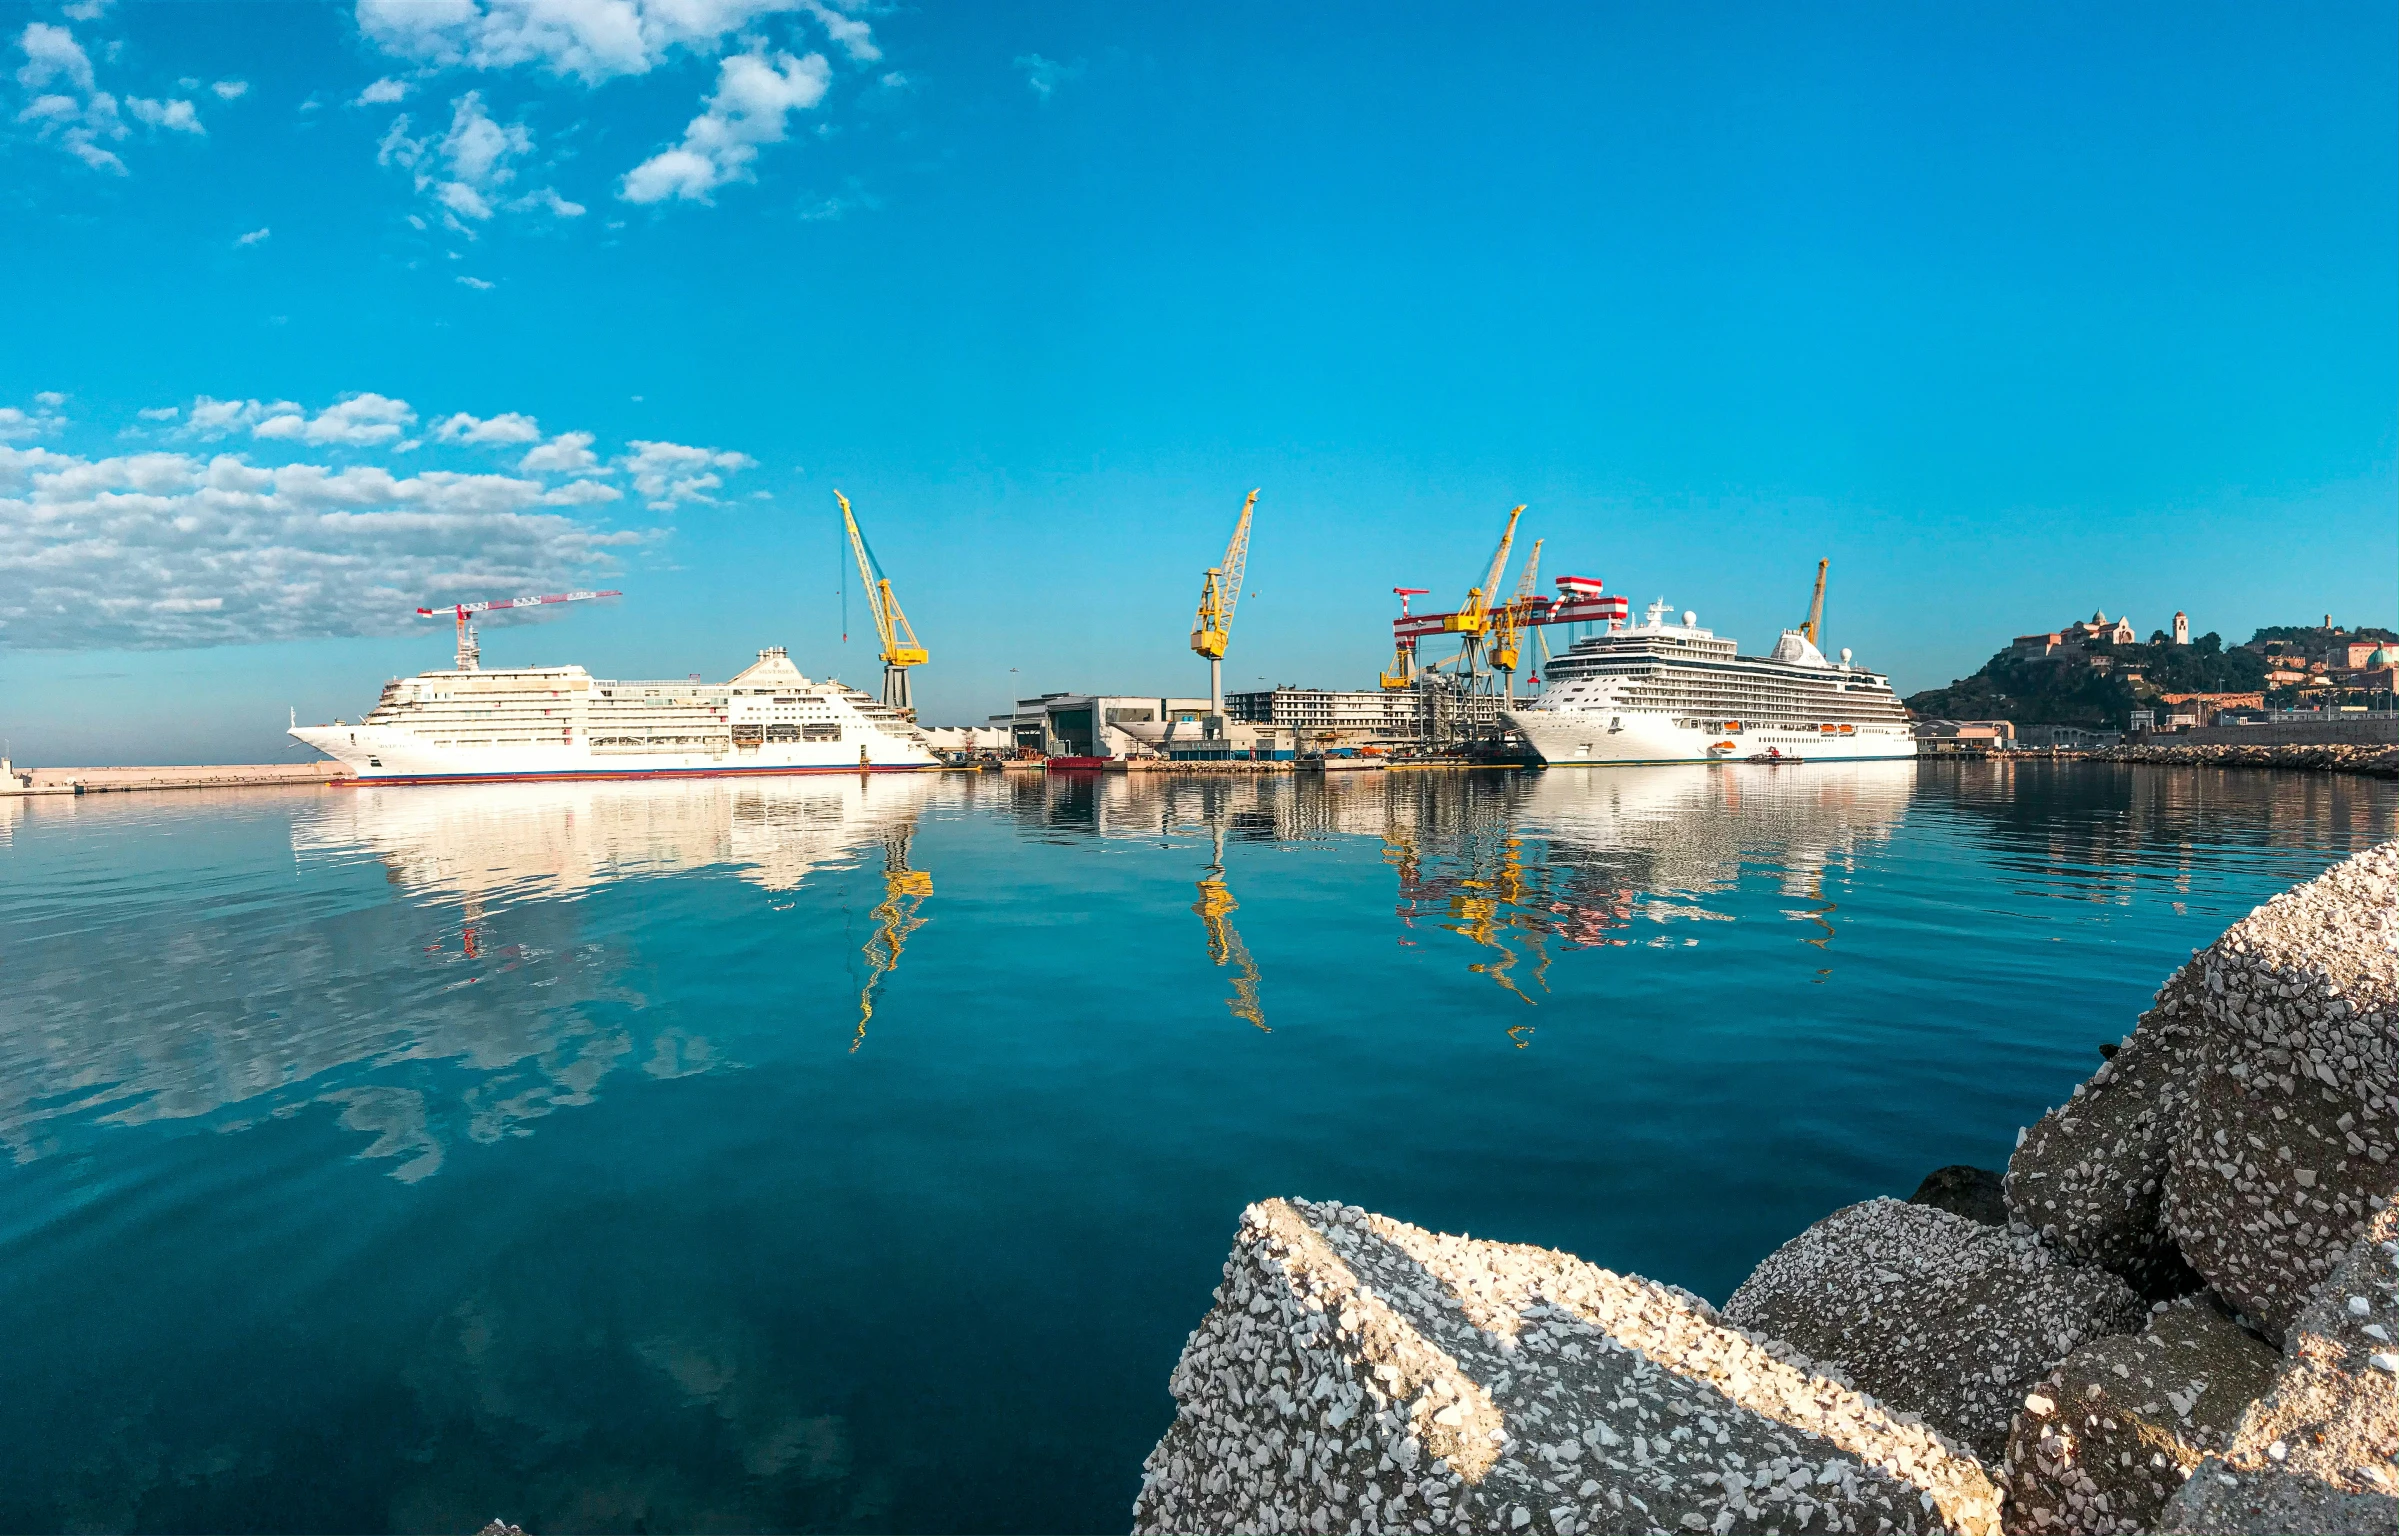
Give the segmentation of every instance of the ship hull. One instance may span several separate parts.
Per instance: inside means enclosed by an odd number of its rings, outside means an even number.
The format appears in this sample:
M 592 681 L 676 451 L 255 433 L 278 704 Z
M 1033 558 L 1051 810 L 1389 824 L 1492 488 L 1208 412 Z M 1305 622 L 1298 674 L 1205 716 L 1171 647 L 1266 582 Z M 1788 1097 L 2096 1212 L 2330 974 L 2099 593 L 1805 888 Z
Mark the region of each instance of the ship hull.
M 897 738 L 870 740 L 863 751 L 837 743 L 774 743 L 756 748 L 732 747 L 720 752 L 598 752 L 576 744 L 451 748 L 433 746 L 403 730 L 362 725 L 294 728 L 290 735 L 350 768 L 359 784 L 490 783 L 745 777 L 878 771 L 921 771 L 941 767 L 933 755 Z
M 1713 732 L 1680 725 L 1670 718 L 1629 713 L 1525 709 L 1502 712 L 1506 723 L 1522 734 L 1545 766 L 1628 766 L 1738 762 L 1770 750 L 1811 762 L 1914 759 L 1916 740 L 1903 728 L 1881 723 L 1857 726 L 1851 734 L 1759 727 L 1732 733 Z

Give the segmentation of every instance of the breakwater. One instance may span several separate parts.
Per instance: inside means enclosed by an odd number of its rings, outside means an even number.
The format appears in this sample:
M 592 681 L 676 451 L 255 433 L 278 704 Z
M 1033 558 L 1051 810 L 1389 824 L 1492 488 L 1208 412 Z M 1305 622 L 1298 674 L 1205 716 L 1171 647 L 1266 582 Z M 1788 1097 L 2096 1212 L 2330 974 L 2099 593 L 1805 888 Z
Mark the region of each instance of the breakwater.
M 1146 1463 L 1135 1529 L 1556 1533 L 1614 1530 L 2389 1531 L 2399 1524 L 2399 956 L 2399 843 L 2384 844 L 2263 905 L 2177 971 L 2096 1073 L 2019 1138 L 2002 1185 L 2004 1225 L 1930 1204 L 1873 1199 L 1830 1214 L 1765 1258 L 1720 1311 L 1699 1297 L 1543 1249 L 1437 1234 L 1338 1204 L 1269 1199 L 1245 1211 L 1223 1282 L 1170 1380 L 1179 1414 Z
M 2320 743 L 2261 744 L 2245 742 L 2189 743 L 2178 741 L 2127 745 L 2092 750 L 2081 755 L 2095 761 L 2113 761 L 2167 765 L 2271 768 L 2350 773 L 2399 779 L 2399 745 Z
M 334 761 L 294 764 L 130 766 L 13 769 L 0 779 L 0 794 L 66 794 L 264 786 L 325 785 L 351 780 L 351 770 Z

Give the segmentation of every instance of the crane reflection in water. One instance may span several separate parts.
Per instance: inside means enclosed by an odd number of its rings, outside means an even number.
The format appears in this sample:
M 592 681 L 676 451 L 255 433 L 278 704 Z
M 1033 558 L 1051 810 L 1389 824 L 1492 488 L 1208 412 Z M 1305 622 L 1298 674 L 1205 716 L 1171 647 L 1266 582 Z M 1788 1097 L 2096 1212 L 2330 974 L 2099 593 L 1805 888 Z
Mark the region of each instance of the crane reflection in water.
M 1239 908 L 1224 878 L 1224 830 L 1221 820 L 1212 822 L 1212 860 L 1197 887 L 1199 898 L 1191 910 L 1203 920 L 1207 938 L 1207 949 L 1211 963 L 1218 968 L 1231 967 L 1233 992 L 1226 1005 L 1232 1014 L 1263 1031 L 1272 1032 L 1264 1019 L 1259 989 L 1261 973 L 1229 915 Z
M 888 830 L 883 837 L 885 898 L 870 913 L 877 927 L 862 951 L 869 973 L 859 995 L 859 1019 L 850 1050 L 854 1055 L 863 1043 L 874 1009 L 874 993 L 884 978 L 897 968 L 908 937 L 928 920 L 919 913 L 924 901 L 934 893 L 931 873 L 911 868 L 909 856 L 915 829 L 914 815 Z

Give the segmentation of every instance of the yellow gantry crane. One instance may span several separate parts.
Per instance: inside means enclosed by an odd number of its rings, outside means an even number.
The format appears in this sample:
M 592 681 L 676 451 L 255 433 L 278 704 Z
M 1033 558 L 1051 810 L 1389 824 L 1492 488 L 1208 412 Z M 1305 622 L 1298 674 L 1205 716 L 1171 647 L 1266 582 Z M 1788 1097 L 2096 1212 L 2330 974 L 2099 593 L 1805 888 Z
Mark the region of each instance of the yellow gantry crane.
M 1204 572 L 1203 588 L 1190 640 L 1192 650 L 1210 661 L 1211 711 L 1221 721 L 1224 711 L 1221 665 L 1243 582 L 1252 517 L 1259 490 L 1254 488 L 1248 495 L 1221 564 Z
M 1519 662 L 1522 638 L 1530 623 L 1535 608 L 1534 599 L 1543 540 L 1536 538 L 1513 598 L 1497 612 L 1490 655 L 1491 665 L 1504 676 L 1506 700 L 1513 702 L 1513 676 Z
M 914 718 L 908 668 L 927 662 L 930 653 L 919 642 L 893 594 L 891 584 L 875 560 L 846 497 L 836 489 L 848 539 L 864 584 L 866 596 L 882 646 L 881 658 L 885 666 L 883 704 Z
M 1829 564 L 1829 559 L 1820 559 L 1808 617 L 1803 632 L 1810 644 L 1821 647 L 1821 629 L 1827 572 Z

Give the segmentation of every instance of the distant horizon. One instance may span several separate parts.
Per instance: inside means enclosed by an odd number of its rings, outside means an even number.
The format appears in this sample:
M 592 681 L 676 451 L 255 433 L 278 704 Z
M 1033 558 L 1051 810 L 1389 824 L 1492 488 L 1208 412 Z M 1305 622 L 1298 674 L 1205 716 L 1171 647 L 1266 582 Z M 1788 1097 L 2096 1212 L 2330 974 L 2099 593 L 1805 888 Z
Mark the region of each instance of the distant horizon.
M 1804 614 L 1817 559 L 1832 561 L 1825 637 L 1910 695 L 1967 677 L 2016 635 L 2103 609 L 2149 634 L 2179 610 L 2226 642 L 2320 615 L 2399 630 L 2399 14 L 2362 3 L 2295 14 L 2033 6 L 1997 13 L 1529 6 L 1473 19 L 1419 5 L 1158 12 L 1063 5 L 881 9 L 859 0 L 624 1 L 615 30 L 571 6 L 532 26 L 518 0 L 317 3 L 278 9 L 33 0 L 0 25 L 1 251 L 24 293 L 0 390 L 0 733 L 20 763 L 293 761 L 284 721 L 357 717 L 385 678 L 448 665 L 450 633 L 416 606 L 605 586 L 624 598 L 484 630 L 486 665 L 576 661 L 597 675 L 725 678 L 769 644 L 807 672 L 874 687 L 880 668 L 832 494 L 843 488 L 932 657 L 914 676 L 924 719 L 970 725 L 1042 691 L 1205 693 L 1191 613 L 1248 489 L 1262 487 L 1225 687 L 1373 687 L 1401 585 L 1448 609 L 1480 578 L 1509 507 L 1528 503 L 1507 585 L 1542 538 L 1541 577 L 1595 575 L 1639 609 L 1659 596 L 1755 653 Z

